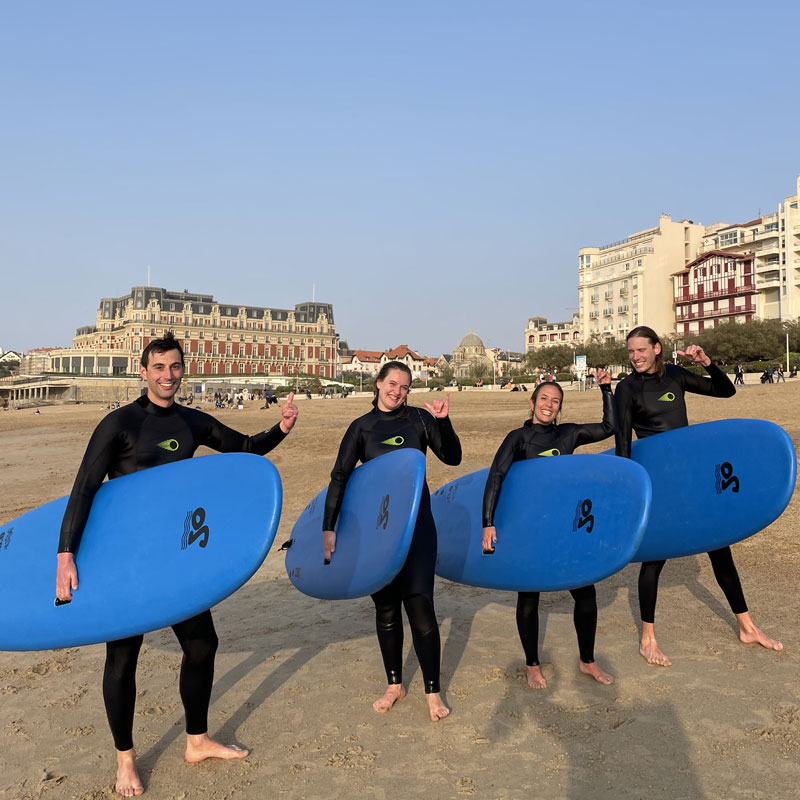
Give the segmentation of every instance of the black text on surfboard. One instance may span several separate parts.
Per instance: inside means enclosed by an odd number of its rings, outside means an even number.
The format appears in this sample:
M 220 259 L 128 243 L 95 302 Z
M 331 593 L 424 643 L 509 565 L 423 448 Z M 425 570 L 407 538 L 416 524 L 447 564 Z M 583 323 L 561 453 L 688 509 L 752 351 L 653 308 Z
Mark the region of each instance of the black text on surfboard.
M 209 536 L 209 528 L 204 524 L 206 515 L 205 509 L 199 506 L 196 510 L 187 512 L 184 524 L 184 530 L 181 541 L 181 549 L 185 550 L 196 541 L 200 538 L 199 547 L 205 548 L 208 542 Z
M 382 527 L 385 531 L 389 520 L 389 509 L 390 495 L 386 494 L 380 504 L 378 519 L 376 527 L 376 530 Z
M 715 466 L 715 483 L 717 495 L 725 491 L 730 487 L 734 493 L 738 493 L 740 486 L 739 478 L 734 473 L 732 464 L 729 462 L 724 462 Z
M 6 530 L 0 532 L 0 554 L 9 548 L 13 534 L 14 529 L 15 528 L 11 527 Z
M 591 533 L 593 529 L 595 519 L 593 514 L 591 514 L 592 508 L 592 503 L 591 499 L 587 498 L 577 503 L 573 526 L 573 532 L 586 526 L 586 532 Z

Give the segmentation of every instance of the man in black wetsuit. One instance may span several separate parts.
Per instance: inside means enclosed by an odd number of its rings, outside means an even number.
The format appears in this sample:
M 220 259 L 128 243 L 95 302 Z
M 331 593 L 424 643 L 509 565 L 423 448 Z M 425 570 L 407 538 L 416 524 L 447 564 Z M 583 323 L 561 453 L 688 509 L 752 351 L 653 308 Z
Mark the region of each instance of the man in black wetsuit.
M 737 392 L 727 375 L 713 363 L 700 346 L 690 345 L 678 354 L 705 368 L 710 378 L 697 375 L 677 366 L 664 363 L 661 343 L 656 333 L 648 326 L 640 326 L 630 331 L 627 338 L 629 358 L 635 371 L 620 382 L 616 391 L 617 415 L 616 454 L 630 458 L 632 431 L 640 438 L 688 426 L 684 394 L 688 392 L 715 397 L 731 397 Z M 783 645 L 767 636 L 752 622 L 729 546 L 708 553 L 715 576 L 738 621 L 740 640 L 745 643 L 757 643 L 769 649 L 781 650 Z M 659 648 L 655 637 L 654 621 L 659 575 L 666 561 L 642 562 L 638 585 L 642 630 L 640 653 L 649 664 L 670 666 L 671 662 Z
M 222 452 L 247 452 L 263 455 L 278 445 L 293 428 L 298 414 L 291 393 L 281 410 L 281 421 L 267 431 L 250 437 L 231 429 L 204 412 L 187 409 L 174 402 L 185 371 L 183 353 L 178 341 L 170 333 L 149 343 L 141 357 L 140 374 L 148 389 L 145 396 L 107 415 L 95 429 L 83 458 L 65 513 L 59 540 L 56 597 L 69 602 L 79 583 L 75 559 L 93 498 L 106 476 L 114 478 L 156 466 L 190 458 L 203 445 Z M 213 680 L 214 662 L 218 642 L 210 610 L 172 626 L 184 653 L 180 676 L 180 692 L 186 715 L 186 760 L 193 763 L 210 757 L 243 759 L 249 751 L 233 746 L 225 746 L 209 738 L 207 731 L 207 716 Z M 103 682 L 104 701 L 117 753 L 116 793 L 127 797 L 140 795 L 144 790 L 136 768 L 132 731 L 136 693 L 135 676 L 142 635 L 107 643 L 107 654 Z

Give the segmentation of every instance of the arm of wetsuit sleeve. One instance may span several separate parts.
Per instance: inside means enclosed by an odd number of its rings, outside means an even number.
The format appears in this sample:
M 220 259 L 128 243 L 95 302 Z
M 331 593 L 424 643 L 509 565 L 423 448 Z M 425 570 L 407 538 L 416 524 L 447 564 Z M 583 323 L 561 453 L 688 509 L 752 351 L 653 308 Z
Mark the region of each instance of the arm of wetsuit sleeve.
M 698 394 L 723 398 L 735 396 L 736 389 L 725 372 L 712 362 L 703 368 L 709 373 L 709 378 L 695 374 L 684 369 L 681 370 L 681 387 L 686 391 Z
M 483 528 L 494 526 L 494 516 L 503 482 L 508 471 L 515 460 L 518 439 L 520 435 L 515 431 L 511 431 L 506 437 L 495 455 L 486 481 L 483 498 L 482 512 Z
M 460 441 L 452 426 L 449 416 L 438 419 L 423 409 L 419 409 L 420 413 L 429 416 L 426 421 L 428 441 L 433 452 L 442 462 L 450 466 L 457 466 L 461 463 L 462 453 Z
M 208 415 L 208 427 L 204 439 L 201 443 L 217 451 L 226 453 L 235 452 L 243 452 L 264 455 L 279 445 L 288 434 L 284 433 L 280 428 L 280 423 L 276 423 L 269 430 L 250 436 L 237 431 L 225 425 L 210 415 Z
M 354 470 L 360 457 L 358 443 L 359 437 L 355 422 L 351 424 L 342 440 L 334 467 L 331 473 L 331 478 L 326 496 L 322 527 L 323 531 L 333 531 L 339 515 L 348 479 Z
M 609 384 L 600 384 L 603 406 L 603 417 L 601 423 L 592 423 L 579 426 L 579 430 L 576 439 L 576 446 L 602 441 L 615 433 L 616 425 L 616 407 L 614 395 Z
M 633 397 L 630 389 L 623 380 L 617 387 L 615 398 L 616 424 L 615 436 L 616 455 L 629 458 L 631 454 Z
M 100 422 L 91 437 L 74 482 L 62 523 L 57 553 L 77 553 L 85 525 L 89 515 L 94 497 L 109 471 L 116 453 L 118 432 L 110 415 Z

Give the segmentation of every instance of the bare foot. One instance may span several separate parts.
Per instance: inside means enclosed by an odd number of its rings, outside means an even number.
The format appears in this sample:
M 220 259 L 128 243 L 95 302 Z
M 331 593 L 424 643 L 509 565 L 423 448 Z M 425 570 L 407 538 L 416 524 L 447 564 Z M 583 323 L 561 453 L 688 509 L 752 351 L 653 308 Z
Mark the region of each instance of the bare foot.
M 767 649 L 777 651 L 781 651 L 783 647 L 782 643 L 769 637 L 753 624 L 747 630 L 740 625 L 740 630 L 739 637 L 741 642 L 748 644 L 759 644 Z
M 187 740 L 185 754 L 185 761 L 192 763 L 200 762 L 208 758 L 237 759 L 245 758 L 249 754 L 249 750 L 233 745 L 224 745 L 211 739 L 207 734 L 193 735 L 187 735 Z
M 614 681 L 614 677 L 611 675 L 603 671 L 595 662 L 587 663 L 580 661 L 579 664 L 579 668 L 581 673 L 591 676 L 598 682 L 605 685 L 611 685 Z
M 543 689 L 547 686 L 546 681 L 541 671 L 541 667 L 537 665 L 535 666 L 526 666 L 527 677 L 527 681 L 529 688 L 536 689 Z
M 143 795 L 144 789 L 135 766 L 136 756 L 135 749 L 124 751 L 117 751 L 117 762 L 118 766 L 115 778 L 115 785 L 114 789 L 115 793 L 124 797 L 131 797 Z
M 405 697 L 406 693 L 402 684 L 390 684 L 383 696 L 373 703 L 373 709 L 379 713 L 387 713 L 397 701 Z
M 450 714 L 450 710 L 444 703 L 441 697 L 440 693 L 430 693 L 426 695 L 431 720 L 436 723 Z
M 671 666 L 672 662 L 667 657 L 659 648 L 655 639 L 643 639 L 640 644 L 639 653 L 649 664 L 663 666 Z

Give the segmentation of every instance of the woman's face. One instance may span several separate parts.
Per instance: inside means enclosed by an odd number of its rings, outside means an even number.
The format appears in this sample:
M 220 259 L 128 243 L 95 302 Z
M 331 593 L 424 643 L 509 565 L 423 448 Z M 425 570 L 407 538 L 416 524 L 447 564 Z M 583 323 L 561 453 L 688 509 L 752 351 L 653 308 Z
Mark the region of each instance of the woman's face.
M 397 369 L 392 369 L 387 374 L 385 378 L 381 381 L 375 382 L 378 389 L 377 407 L 380 411 L 391 411 L 396 409 L 404 403 L 410 389 L 410 379 L 404 371 Z
M 655 364 L 657 355 L 661 352 L 661 345 L 657 342 L 654 346 L 647 337 L 631 337 L 627 341 L 629 359 L 633 367 L 637 373 L 654 373 L 656 370 Z
M 531 403 L 533 418 L 533 422 L 542 425 L 547 425 L 555 421 L 557 415 L 561 407 L 562 399 L 561 393 L 557 387 L 553 386 L 545 386 L 536 393 L 535 401 L 531 398 Z

